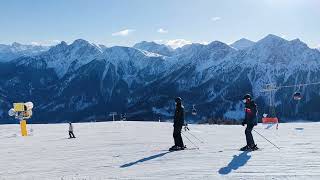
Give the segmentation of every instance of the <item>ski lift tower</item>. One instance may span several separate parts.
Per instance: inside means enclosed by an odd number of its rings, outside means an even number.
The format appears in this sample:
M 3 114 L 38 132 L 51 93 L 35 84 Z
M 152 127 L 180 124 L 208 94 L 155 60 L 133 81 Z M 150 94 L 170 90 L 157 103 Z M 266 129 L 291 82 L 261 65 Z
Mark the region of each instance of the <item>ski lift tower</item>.
M 260 92 L 264 92 L 269 93 L 269 114 L 263 114 L 262 122 L 266 124 L 273 124 L 271 123 L 277 124 L 277 128 L 278 130 L 278 125 L 279 121 L 277 117 L 276 118 L 275 105 L 275 94 L 278 89 L 280 88 L 273 84 L 267 84 L 265 89 L 264 89 Z
M 126 121 L 126 113 L 122 113 L 124 114 L 121 114 L 121 121 Z
M 300 101 L 302 98 L 301 92 L 299 92 L 299 91 L 301 88 L 302 87 L 314 85 L 320 85 L 320 81 L 318 82 L 313 82 L 298 84 L 289 85 L 277 86 L 273 84 L 267 84 L 265 89 L 264 89 L 260 92 L 269 92 L 269 101 L 270 105 L 269 114 L 263 114 L 262 122 L 265 123 L 277 123 L 277 130 L 278 128 L 278 123 L 279 121 L 277 117 L 276 118 L 275 105 L 275 92 L 281 89 L 288 88 L 298 88 L 298 91 L 296 91 L 293 95 L 293 99 L 297 101 Z
M 196 116 L 197 115 L 197 111 L 195 107 L 195 105 L 193 105 L 192 111 L 192 115 Z
M 115 121 L 115 117 L 117 114 L 117 112 L 111 112 L 110 111 L 109 116 L 112 116 L 113 120 L 114 121 Z

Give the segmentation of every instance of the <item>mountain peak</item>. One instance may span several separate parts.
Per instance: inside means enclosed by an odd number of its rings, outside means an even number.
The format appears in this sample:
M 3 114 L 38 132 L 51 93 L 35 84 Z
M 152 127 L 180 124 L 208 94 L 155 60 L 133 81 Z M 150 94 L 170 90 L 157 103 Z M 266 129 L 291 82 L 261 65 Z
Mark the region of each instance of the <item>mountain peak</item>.
M 87 46 L 92 44 L 87 41 L 83 39 L 77 39 L 70 45 L 73 46 Z
M 300 38 L 295 38 L 297 39 L 294 39 L 290 41 L 289 42 L 297 44 L 302 44 L 306 46 L 307 46 L 307 44 L 299 39 Z
M 259 47 L 261 49 L 266 49 L 275 48 L 283 45 L 288 43 L 289 41 L 286 40 L 278 36 L 271 34 L 267 35 L 267 36 L 260 40 L 253 46 L 251 47 Z
M 61 41 L 60 43 L 54 46 L 49 49 L 49 52 L 59 51 L 64 49 L 69 46 L 68 45 L 65 41 L 64 41 Z
M 18 47 L 23 45 L 17 42 L 13 42 L 12 45 L 14 47 Z
M 231 47 L 226 44 L 220 41 L 214 41 L 210 43 L 207 45 L 203 45 L 208 47 L 211 48 L 219 49 L 217 48 L 221 49 L 222 48 L 227 49 L 231 49 L 229 48 Z
M 236 41 L 230 45 L 232 47 L 236 49 L 241 50 L 248 48 L 254 45 L 256 43 L 252 41 L 245 38 L 241 38 L 241 39 Z
M 152 42 L 144 41 L 143 41 L 138 43 L 133 46 L 134 48 L 155 53 L 162 55 L 168 56 L 172 55 L 172 53 L 174 50 L 170 47 L 167 46 L 163 44 L 156 44 L 158 43 L 151 41 Z
M 272 42 L 270 43 L 275 42 L 283 42 L 288 41 L 278 36 L 272 34 L 268 34 L 268 35 L 259 41 L 260 42 Z
M 56 45 L 67 46 L 67 43 L 64 41 L 62 41 L 58 44 Z
M 304 42 L 297 38 L 298 39 L 296 39 L 289 41 L 288 45 L 292 47 L 295 51 L 300 50 L 304 49 L 303 50 L 313 49 L 311 48 Z
M 151 46 L 156 47 L 165 47 L 169 49 L 170 49 L 172 48 L 163 44 L 159 44 L 153 41 L 142 41 L 140 42 L 135 44 L 133 47 L 138 49 L 146 47 L 153 47 Z
M 157 43 L 156 43 L 153 41 L 142 41 L 140 42 L 135 44 L 134 46 L 145 44 L 143 45 L 161 45 Z
M 226 44 L 220 41 L 213 41 L 207 45 L 211 46 L 222 45 L 226 45 Z
M 74 49 L 76 50 L 81 47 L 89 47 L 91 46 L 99 49 L 100 48 L 96 46 L 85 40 L 81 39 L 77 39 L 74 41 L 69 45 L 64 41 L 62 41 L 58 44 L 57 45 L 52 47 L 49 51 L 51 52 L 58 51 L 64 51 L 66 49 Z

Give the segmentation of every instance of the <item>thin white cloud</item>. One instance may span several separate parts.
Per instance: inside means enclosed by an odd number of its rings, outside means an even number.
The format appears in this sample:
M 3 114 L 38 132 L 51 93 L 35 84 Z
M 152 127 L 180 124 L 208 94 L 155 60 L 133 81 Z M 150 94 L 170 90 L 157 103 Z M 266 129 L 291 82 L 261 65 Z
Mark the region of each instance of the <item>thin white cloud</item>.
M 163 34 L 168 33 L 168 30 L 166 30 L 162 28 L 160 28 L 160 30 L 159 28 L 157 32 Z
M 122 37 L 127 36 L 131 33 L 135 31 L 134 29 L 126 29 L 124 30 L 120 30 L 122 31 L 112 33 L 112 36 L 124 36 Z
M 174 49 L 181 47 L 188 44 L 192 44 L 192 42 L 184 39 L 175 39 L 171 40 L 167 40 L 165 44 L 173 48 Z
M 213 17 L 212 16 L 211 21 L 215 21 L 213 22 L 221 20 L 221 17 Z

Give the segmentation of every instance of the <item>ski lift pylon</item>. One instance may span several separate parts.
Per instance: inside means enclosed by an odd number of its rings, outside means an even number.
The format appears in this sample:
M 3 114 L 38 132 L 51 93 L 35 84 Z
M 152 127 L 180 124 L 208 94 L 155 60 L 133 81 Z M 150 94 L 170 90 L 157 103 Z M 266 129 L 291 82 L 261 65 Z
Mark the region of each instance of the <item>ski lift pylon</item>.
M 279 120 L 276 116 L 275 103 L 275 93 L 278 89 L 276 85 L 272 84 L 267 84 L 265 90 L 264 88 L 264 92 L 269 92 L 269 114 L 265 113 L 263 114 L 262 121 L 263 124 L 277 124 L 276 129 L 278 129 Z
M 193 105 L 192 111 L 192 115 L 197 115 L 197 110 L 195 109 L 195 105 Z
M 320 81 L 316 82 L 312 82 L 299 84 L 287 85 L 277 86 L 274 84 L 266 84 L 266 87 L 260 92 L 269 92 L 270 94 L 270 111 L 268 116 L 268 114 L 264 114 L 262 120 L 263 123 L 277 123 L 277 130 L 279 121 L 275 113 L 274 96 L 275 92 L 280 89 L 287 88 L 298 88 L 298 92 L 297 90 L 293 95 L 293 99 L 297 101 L 301 100 L 302 98 L 302 96 L 300 90 L 303 87 L 314 85 L 320 85 Z

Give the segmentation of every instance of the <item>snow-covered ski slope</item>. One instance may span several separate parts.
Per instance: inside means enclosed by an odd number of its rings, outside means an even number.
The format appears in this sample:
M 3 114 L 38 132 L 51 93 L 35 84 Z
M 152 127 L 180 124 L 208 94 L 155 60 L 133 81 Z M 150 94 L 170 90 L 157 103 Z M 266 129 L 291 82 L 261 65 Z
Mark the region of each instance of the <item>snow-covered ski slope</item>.
M 281 147 L 280 151 L 253 132 L 256 142 L 262 150 L 251 152 L 241 152 L 237 150 L 245 144 L 244 127 L 233 125 L 189 125 L 192 133 L 206 142 L 200 143 L 189 135 L 188 137 L 198 144 L 201 149 L 172 152 L 165 151 L 173 144 L 172 135 L 172 123 L 147 122 L 108 122 L 104 123 L 88 123 L 74 124 L 76 139 L 67 139 L 68 124 L 32 125 L 33 130 L 33 136 L 25 137 L 19 137 L 19 125 L 0 125 L 0 152 L 1 156 L 0 165 L 0 179 L 35 180 L 53 179 L 60 180 L 69 180 L 140 179 L 252 179 L 320 179 L 320 123 L 296 123 L 280 124 L 279 129 L 260 124 L 255 129 L 276 144 Z M 186 145 L 192 149 L 193 145 L 183 136 Z

